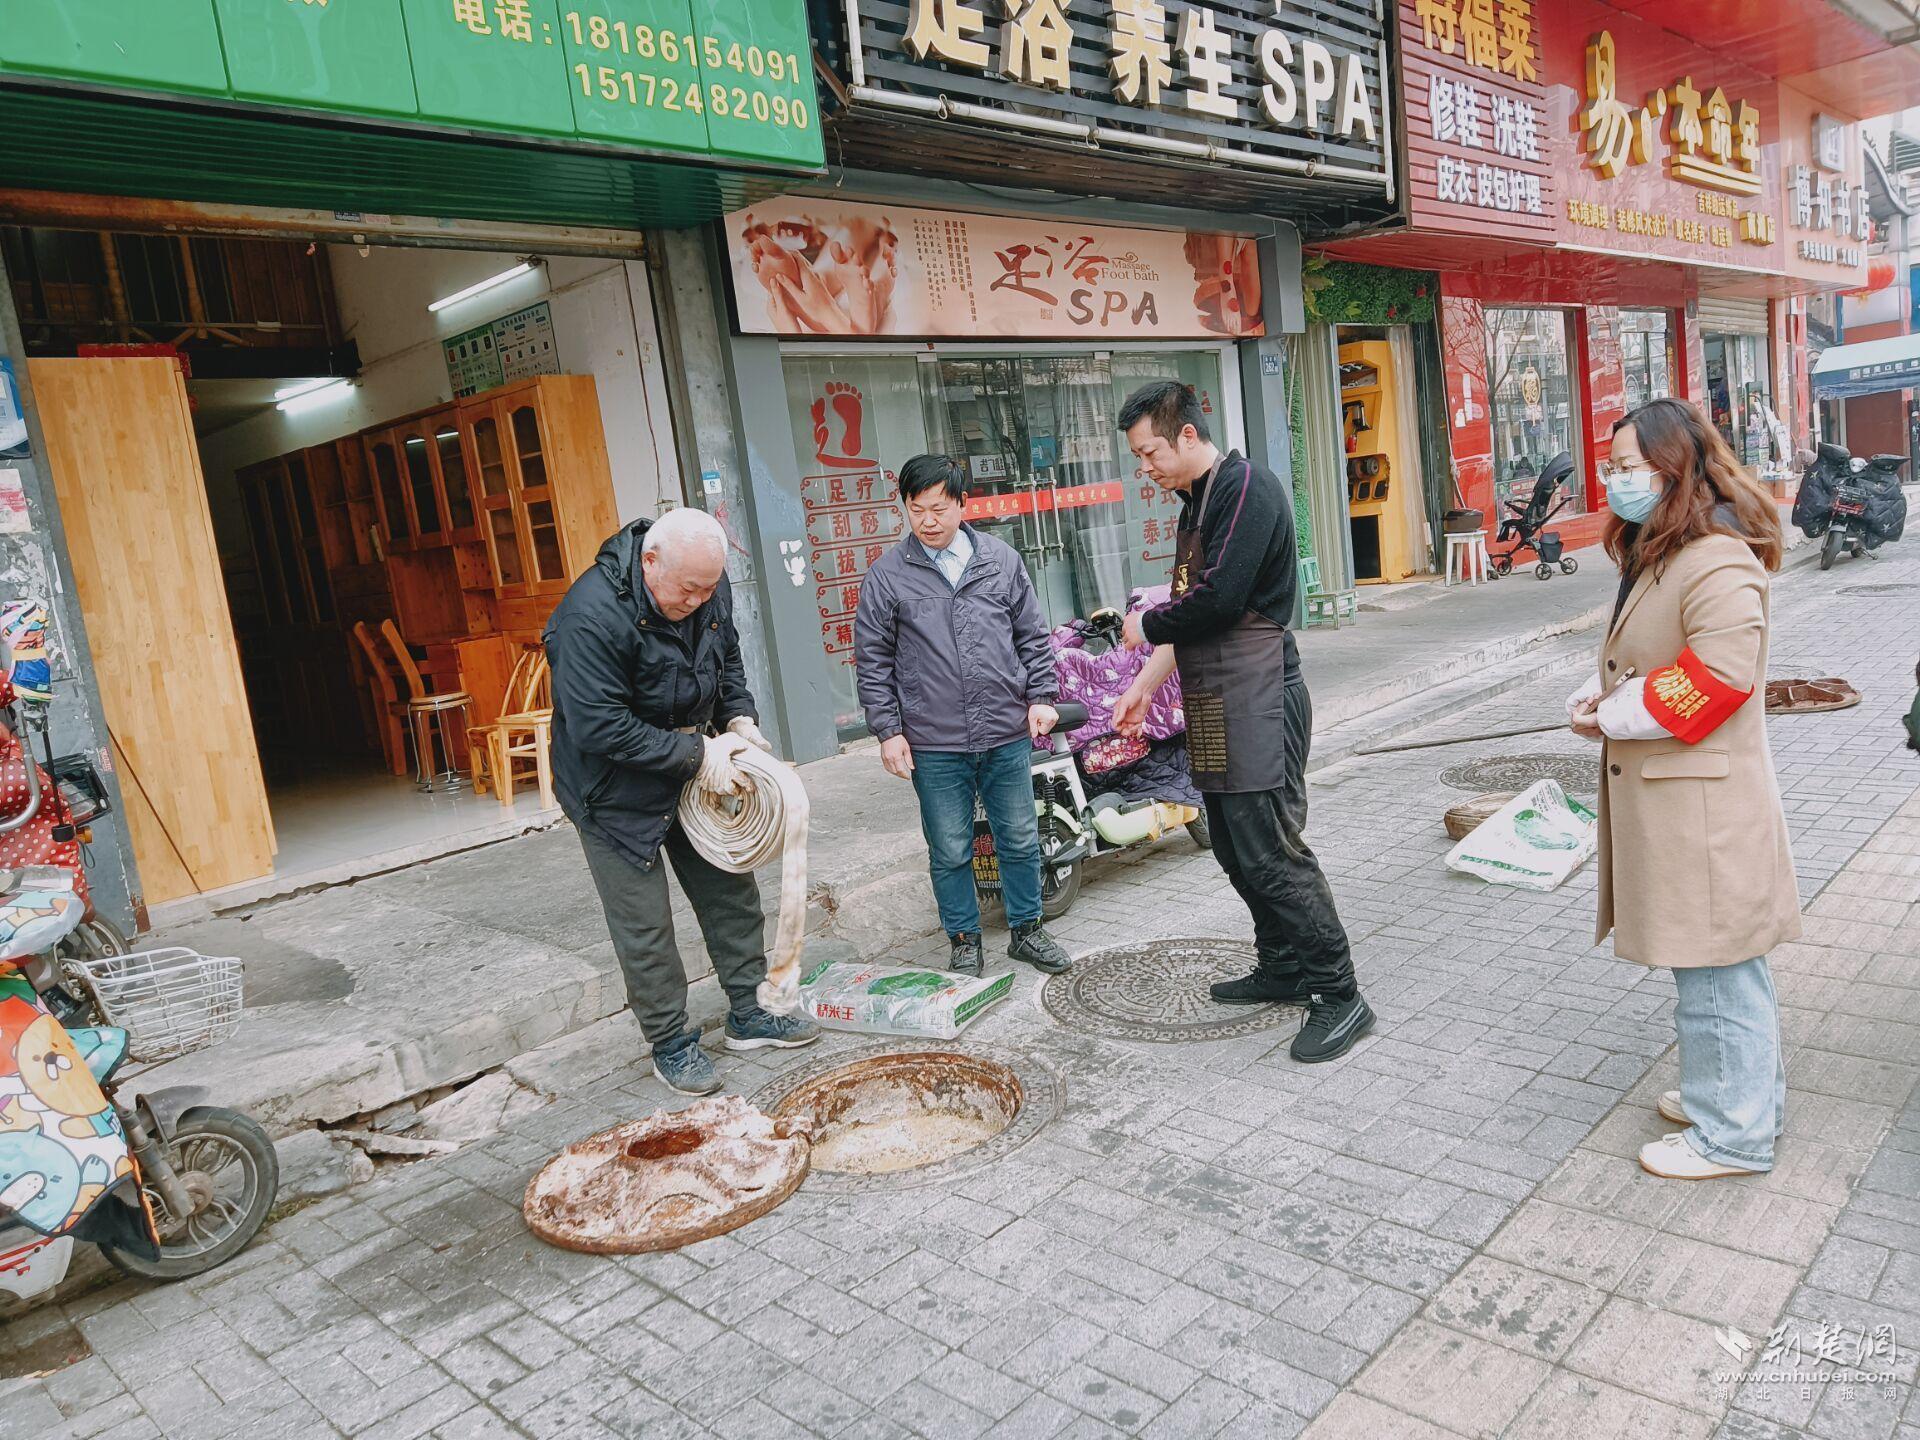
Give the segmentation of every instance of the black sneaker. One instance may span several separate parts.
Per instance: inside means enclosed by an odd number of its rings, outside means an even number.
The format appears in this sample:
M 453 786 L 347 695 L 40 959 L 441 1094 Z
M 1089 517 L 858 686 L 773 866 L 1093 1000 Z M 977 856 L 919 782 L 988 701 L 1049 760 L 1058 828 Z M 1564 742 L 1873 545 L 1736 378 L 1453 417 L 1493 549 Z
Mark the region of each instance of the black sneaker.
M 1372 1028 L 1377 1017 L 1357 991 L 1351 998 L 1316 994 L 1309 997 L 1307 1018 L 1290 1048 L 1291 1059 L 1301 1063 L 1316 1063 L 1333 1060 L 1344 1054 Z
M 1066 951 L 1048 934 L 1039 920 L 1013 928 L 1008 953 L 1013 959 L 1027 963 L 1046 973 L 1058 973 L 1067 970 L 1073 961 Z
M 949 970 L 956 973 L 978 976 L 984 973 L 984 960 L 980 936 L 976 933 L 950 935 L 951 948 Z
M 1257 969 L 1248 975 L 1211 984 L 1209 988 L 1210 997 L 1217 1003 L 1232 1005 L 1282 1004 L 1306 1004 L 1311 994 L 1311 982 L 1298 971 L 1278 973 Z

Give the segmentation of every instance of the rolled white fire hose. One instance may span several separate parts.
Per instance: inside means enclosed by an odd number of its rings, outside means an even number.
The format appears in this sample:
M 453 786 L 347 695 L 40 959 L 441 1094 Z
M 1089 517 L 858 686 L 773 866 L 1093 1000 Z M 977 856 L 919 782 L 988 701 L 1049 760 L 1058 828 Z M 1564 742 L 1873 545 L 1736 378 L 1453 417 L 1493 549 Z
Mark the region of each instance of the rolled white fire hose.
M 800 1012 L 799 968 L 805 928 L 809 801 L 795 768 L 750 745 L 734 756 L 734 764 L 747 782 L 744 791 L 726 794 L 705 790 L 695 781 L 685 786 L 678 809 L 679 820 L 696 849 L 713 864 L 731 873 L 749 873 L 781 856 L 781 895 L 775 942 L 769 958 L 767 978 L 757 988 L 758 1003 L 769 1012 L 792 1014 Z

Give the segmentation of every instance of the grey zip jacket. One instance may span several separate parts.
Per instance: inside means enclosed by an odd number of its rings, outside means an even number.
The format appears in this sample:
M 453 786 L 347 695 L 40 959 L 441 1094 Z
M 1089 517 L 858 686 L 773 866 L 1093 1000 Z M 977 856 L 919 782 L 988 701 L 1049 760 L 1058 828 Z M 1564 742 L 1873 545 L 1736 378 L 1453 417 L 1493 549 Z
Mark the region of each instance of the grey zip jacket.
M 975 549 L 956 588 L 950 586 L 919 540 L 910 535 L 878 560 L 862 581 L 855 622 L 855 653 L 858 691 L 871 732 L 882 741 L 904 734 L 914 750 L 979 753 L 1027 736 L 1029 705 L 1054 702 L 1058 694 L 1049 635 L 1034 588 L 1017 553 L 1007 543 L 966 526 Z

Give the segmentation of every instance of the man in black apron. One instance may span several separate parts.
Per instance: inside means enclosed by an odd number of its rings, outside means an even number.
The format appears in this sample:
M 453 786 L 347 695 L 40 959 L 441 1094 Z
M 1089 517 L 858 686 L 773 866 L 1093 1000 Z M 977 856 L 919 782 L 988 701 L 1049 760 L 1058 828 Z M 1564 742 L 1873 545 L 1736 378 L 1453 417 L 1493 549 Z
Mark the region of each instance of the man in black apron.
M 1307 807 L 1304 769 L 1311 737 L 1311 704 L 1289 630 L 1297 580 L 1294 524 L 1288 492 L 1274 475 L 1236 452 L 1222 454 L 1211 441 L 1204 413 L 1192 389 L 1174 380 L 1148 383 L 1128 397 L 1118 422 L 1143 470 L 1156 484 L 1183 496 L 1170 602 L 1126 619 L 1126 645 L 1158 647 L 1115 711 L 1116 729 L 1138 734 L 1148 701 L 1177 663 L 1181 678 L 1192 776 L 1205 801 L 1214 852 L 1254 919 L 1258 963 L 1251 975 L 1213 985 L 1212 997 L 1226 1003 L 1305 1003 L 1309 1013 L 1289 1053 L 1305 1064 L 1337 1058 L 1371 1028 L 1376 1017 L 1358 992 L 1349 945 L 1327 881 L 1303 836 Z

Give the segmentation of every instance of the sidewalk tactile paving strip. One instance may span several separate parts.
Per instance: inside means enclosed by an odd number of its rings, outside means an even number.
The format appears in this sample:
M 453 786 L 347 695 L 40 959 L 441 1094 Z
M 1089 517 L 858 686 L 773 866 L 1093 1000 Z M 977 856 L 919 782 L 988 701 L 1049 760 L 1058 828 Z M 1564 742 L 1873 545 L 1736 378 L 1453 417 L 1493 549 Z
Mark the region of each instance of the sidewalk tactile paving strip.
M 1517 793 L 1546 778 L 1555 779 L 1569 794 L 1591 794 L 1597 792 L 1599 779 L 1598 760 L 1562 754 L 1524 754 L 1495 756 L 1451 766 L 1439 773 L 1441 783 L 1452 788 L 1475 792 L 1505 791 Z
M 1212 982 L 1246 975 L 1257 961 L 1255 949 L 1243 941 L 1201 938 L 1153 941 L 1097 951 L 1078 958 L 1070 971 L 1048 977 L 1041 991 L 1042 1005 L 1052 1017 L 1071 1030 L 1111 1038 L 1166 1043 L 1236 1039 L 1275 1028 L 1288 1019 L 1296 1007 L 1268 1005 L 1254 1007 L 1221 1005 L 1211 1000 L 1206 989 Z
M 956 1051 L 1004 1066 L 1018 1079 L 1022 1093 L 1021 1105 L 1010 1126 L 977 1145 L 938 1163 L 878 1174 L 836 1173 L 814 1168 L 802 1187 L 811 1194 L 850 1195 L 885 1193 L 939 1183 L 976 1171 L 1003 1158 L 1033 1139 L 1061 1111 L 1065 1100 L 1065 1082 L 1055 1069 L 1028 1052 L 967 1042 L 964 1038 L 949 1041 L 930 1038 L 923 1040 L 902 1039 L 851 1049 L 834 1049 L 821 1059 L 785 1071 L 749 1096 L 752 1106 L 771 1115 L 791 1093 L 819 1077 L 881 1056 L 929 1051 Z

